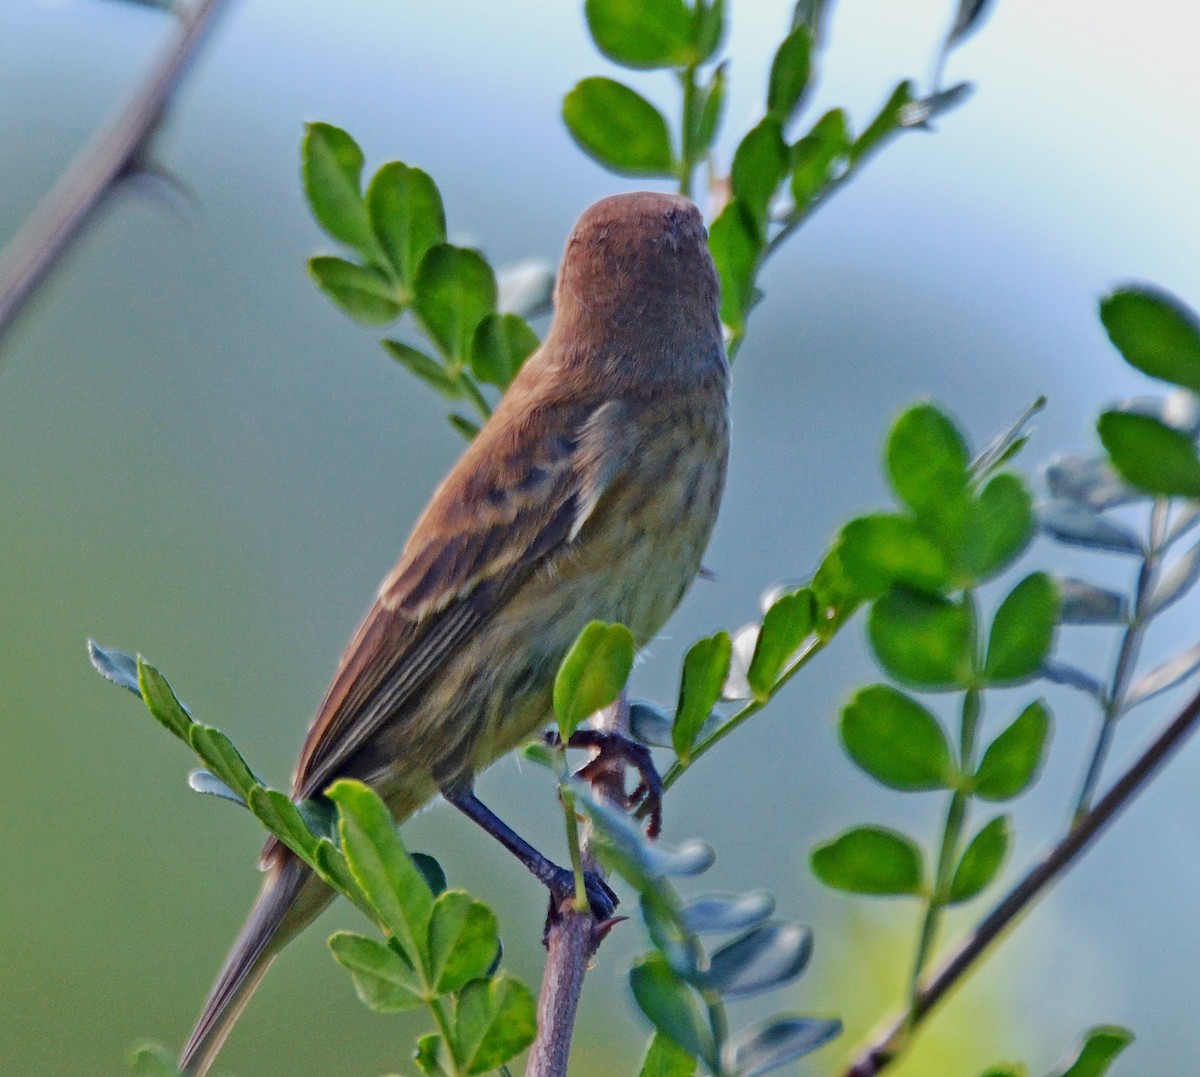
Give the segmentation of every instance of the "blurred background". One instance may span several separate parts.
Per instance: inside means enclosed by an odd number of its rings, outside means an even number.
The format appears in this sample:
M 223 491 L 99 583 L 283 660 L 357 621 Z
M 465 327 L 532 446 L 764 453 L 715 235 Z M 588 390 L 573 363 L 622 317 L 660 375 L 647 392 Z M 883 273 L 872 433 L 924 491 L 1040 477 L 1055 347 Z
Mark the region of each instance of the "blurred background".
M 431 490 L 462 447 L 437 401 L 314 290 L 303 260 L 323 243 L 302 202 L 297 166 L 302 122 L 319 118 L 349 128 L 374 167 L 394 157 L 428 170 L 443 188 L 452 240 L 480 245 L 497 265 L 534 255 L 554 260 L 575 217 L 593 199 L 628 187 L 581 155 L 557 119 L 562 94 L 585 74 L 615 74 L 588 41 L 580 3 L 235 0 L 178 99 L 157 154 L 195 199 L 139 189 L 120 194 L 39 296 L 0 355 L 0 751 L 5 884 L 0 889 L 0 1062 L 4 1073 L 95 1077 L 122 1072 L 124 1052 L 142 1038 L 179 1046 L 257 888 L 258 829 L 248 816 L 185 788 L 190 759 L 131 698 L 91 672 L 84 640 L 141 652 L 162 668 L 199 718 L 227 730 L 262 775 L 282 786 L 339 653 Z M 939 399 L 983 441 L 1043 392 L 1050 398 L 1025 464 L 1094 444 L 1093 414 L 1111 398 L 1146 388 L 1120 364 L 1096 321 L 1096 298 L 1125 278 L 1149 279 L 1200 305 L 1197 14 L 1173 1 L 999 0 L 988 25 L 950 58 L 948 78 L 974 80 L 977 94 L 929 135 L 916 131 L 888 148 L 772 261 L 734 378 L 735 444 L 728 496 L 706 562 L 718 579 L 700 583 L 635 674 L 635 695 L 672 701 L 681 653 L 696 636 L 751 620 L 767 585 L 809 574 L 841 519 L 885 501 L 878 446 L 891 415 L 918 396 Z M 1124 1022 L 1139 1036 L 1114 1073 L 1176 1074 L 1195 1070 L 1200 856 L 1200 748 L 1192 745 L 936 1018 L 905 1075 L 972 1075 L 1003 1059 L 1044 1072 L 1090 1024 Z M 873 676 L 858 624 L 773 706 L 690 774 L 668 801 L 667 839 L 704 836 L 719 858 L 698 889 L 771 889 L 783 914 L 817 929 L 815 963 L 797 986 L 734 1010 L 739 1024 L 766 1008 L 842 1013 L 850 1035 L 790 1072 L 826 1074 L 900 993 L 916 929 L 916 904 L 847 898 L 824 891 L 807 871 L 807 849 L 851 823 L 883 820 L 929 840 L 944 809 L 940 798 L 880 792 L 840 755 L 834 721 L 844 693 Z M 0 8 L 0 236 L 9 237 L 92 130 L 131 89 L 170 27 L 161 11 L 109 0 L 6 0 Z M 417 1021 L 377 1018 L 361 1007 L 322 939 L 357 915 L 339 906 L 280 959 L 234 1034 L 218 1070 L 243 1076 L 404 1073 Z M 953 3 L 839 0 L 813 111 L 841 104 L 861 126 L 901 76 L 926 82 Z M 410 823 L 405 838 L 498 908 L 511 969 L 537 985 L 544 894 L 496 845 L 441 806 Z M 614 931 L 587 983 L 573 1074 L 633 1074 L 647 1035 L 624 986 L 640 927 Z M 1006 880 L 1062 827 L 1094 719 L 1082 698 L 1051 691 L 1057 735 L 1045 776 L 1016 809 L 1019 843 Z M 734 0 L 730 19 L 731 93 L 721 154 L 756 120 L 771 52 L 791 14 L 783 0 Z M 482 795 L 537 844 L 559 853 L 561 818 L 545 775 L 507 759 L 483 778 Z M 1077 630 L 1068 644 L 1098 665 L 1113 642 L 1103 630 Z M 1124 587 L 1126 566 L 1094 554 L 1068 566 Z M 1173 619 L 1162 650 L 1193 642 L 1196 605 Z M 1157 718 L 1137 711 L 1116 749 L 1119 761 Z M 629 79 L 675 114 L 668 77 Z M 1064 565 L 1060 551 L 1036 545 L 1027 563 Z M 988 899 L 951 921 L 957 933 Z

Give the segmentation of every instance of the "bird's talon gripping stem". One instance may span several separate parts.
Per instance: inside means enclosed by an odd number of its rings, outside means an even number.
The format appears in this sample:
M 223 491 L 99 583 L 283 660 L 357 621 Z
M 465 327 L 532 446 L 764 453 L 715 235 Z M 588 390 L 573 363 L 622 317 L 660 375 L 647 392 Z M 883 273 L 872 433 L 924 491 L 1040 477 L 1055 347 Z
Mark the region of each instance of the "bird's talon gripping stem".
M 612 769 L 614 764 L 628 765 L 638 773 L 639 782 L 630 795 L 622 791 L 628 811 L 642 806 L 649 819 L 646 835 L 652 839 L 659 837 L 662 825 L 662 812 L 663 784 L 648 748 L 619 733 L 608 731 L 580 729 L 574 732 L 566 746 L 570 748 L 591 748 L 599 753 L 578 771 L 576 776 L 584 780 L 591 781 L 604 778 Z M 562 744 L 557 733 L 549 733 L 546 739 L 552 744 Z

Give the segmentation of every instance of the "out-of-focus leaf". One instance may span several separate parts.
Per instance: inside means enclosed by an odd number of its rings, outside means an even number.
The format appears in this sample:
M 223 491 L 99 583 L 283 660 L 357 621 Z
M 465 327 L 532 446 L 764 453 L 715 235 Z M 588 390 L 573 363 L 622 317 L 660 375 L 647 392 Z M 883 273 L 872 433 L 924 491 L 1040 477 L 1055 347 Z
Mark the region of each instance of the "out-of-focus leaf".
M 889 435 L 886 450 L 887 471 L 893 488 L 902 501 L 919 514 L 940 502 L 961 498 L 967 488 L 970 457 L 965 441 L 953 422 L 942 412 L 931 404 L 919 404 L 907 410 L 895 422 Z
M 587 0 L 584 8 L 589 30 L 599 50 L 610 59 L 623 66 L 636 69 L 651 69 L 686 65 L 692 58 L 693 16 L 682 0 L 657 0 L 652 5 L 639 0 Z
M 579 82 L 563 99 L 563 117 L 569 131 L 579 146 L 601 164 L 619 173 L 631 175 L 671 175 L 675 165 L 666 121 L 658 109 L 634 90 L 613 80 L 601 77 L 590 77 Z
M 979 1076 L 981 1077 L 1029 1077 L 1029 1072 L 1027 1067 L 1023 1064 L 1017 1063 L 1011 1064 L 1001 1064 L 990 1067 Z
M 693 1077 L 697 1064 L 695 1058 L 681 1047 L 671 1038 L 656 1030 L 643 1061 L 638 1077 Z
M 979 830 L 965 850 L 953 875 L 947 900 L 949 904 L 957 904 L 971 900 L 984 890 L 994 879 L 1003 865 L 1011 840 L 1010 820 L 1008 816 L 997 816 Z
M 748 670 L 756 647 L 760 626 L 756 623 L 749 623 L 733 633 L 730 666 L 728 675 L 722 689 L 722 698 L 726 700 L 743 700 L 752 698 L 754 693 L 750 687 L 748 679 Z
M 1028 425 L 1033 418 L 1046 407 L 1047 400 L 1046 396 L 1038 396 L 1010 426 L 999 434 L 981 450 L 971 463 L 969 470 L 973 479 L 977 481 L 987 478 L 990 474 L 1013 458 L 1028 440 Z
M 362 151 L 346 131 L 325 123 L 308 124 L 302 148 L 302 171 L 304 186 L 312 212 L 327 233 L 369 261 L 381 261 L 383 253 L 375 236 L 366 204 L 361 191 L 361 178 L 364 161 Z
M 747 676 L 750 687 L 758 699 L 766 699 L 790 657 L 797 651 L 812 631 L 816 614 L 815 600 L 811 590 L 804 588 L 778 599 L 765 614 Z M 729 667 L 726 661 L 725 673 Z
M 385 350 L 411 373 L 423 381 L 446 399 L 452 401 L 460 400 L 463 396 L 462 383 L 450 374 L 439 362 L 417 349 L 397 340 L 384 339 L 380 342 Z
M 918 894 L 923 886 L 924 869 L 921 852 L 912 840 L 896 831 L 878 826 L 861 826 L 848 831 L 832 841 L 815 846 L 810 857 L 811 867 L 817 878 L 832 888 L 858 894 L 886 896 Z
M 1073 1060 L 1057 1070 L 1051 1077 L 1101 1077 L 1108 1072 L 1114 1059 L 1135 1039 L 1133 1033 L 1125 1027 L 1111 1025 L 1096 1026 L 1087 1032 Z
M 414 306 L 428 330 L 445 354 L 459 361 L 466 361 L 477 326 L 484 317 L 495 309 L 497 297 L 495 276 L 489 264 L 477 251 L 440 243 L 429 249 L 421 261 L 414 282 Z
M 790 120 L 802 101 L 811 79 L 811 54 L 813 43 L 812 34 L 808 26 L 800 23 L 786 36 L 777 49 L 771 65 L 768 84 L 767 109 L 784 124 Z
M 1142 543 L 1136 534 L 1126 527 L 1104 518 L 1091 508 L 1077 503 L 1062 501 L 1052 501 L 1041 506 L 1038 513 L 1041 529 L 1056 539 L 1064 543 L 1114 552 L 1142 554 Z
M 943 48 L 947 51 L 961 43 L 970 33 L 979 28 L 987 9 L 990 5 L 990 0 L 959 0 L 958 8 L 952 25 L 947 35 Z
M 789 154 L 783 139 L 781 120 L 773 112 L 765 117 L 745 135 L 735 151 L 731 169 L 732 194 L 754 213 L 759 229 L 764 229 L 768 216 L 770 202 L 788 170 Z
M 138 660 L 129 654 L 116 650 L 102 647 L 93 640 L 88 640 L 88 648 L 90 660 L 95 669 L 105 678 L 118 685 L 125 688 L 140 698 L 141 694 L 138 678 Z
M 1193 311 L 1172 295 L 1147 285 L 1130 285 L 1115 291 L 1100 303 L 1100 317 L 1111 340 L 1129 364 L 1147 374 L 1200 392 L 1200 322 Z
M 699 88 L 693 128 L 690 135 L 688 150 L 688 157 L 692 160 L 700 159 L 711 149 L 716 137 L 725 103 L 727 62 L 722 62 L 714 71 L 708 84 Z
M 457 413 L 449 413 L 446 418 L 452 427 L 467 441 L 472 441 L 479 433 L 481 428 L 479 424 Z
M 696 6 L 694 15 L 693 34 L 696 50 L 694 62 L 702 63 L 708 60 L 717 50 L 724 36 L 725 28 L 725 0 L 701 0 Z
M 1182 507 L 1168 529 L 1166 537 L 1166 545 L 1170 545 L 1200 524 L 1200 505 L 1190 504 Z
M 1200 642 L 1163 663 L 1140 678 L 1134 685 L 1127 697 L 1127 707 L 1132 707 L 1171 689 L 1193 676 L 1200 668 Z
M 1199 541 L 1173 562 L 1162 575 L 1157 582 L 1147 601 L 1146 616 L 1153 617 L 1176 601 L 1193 588 L 1200 578 L 1200 543 Z
M 1060 501 L 1073 502 L 1085 505 L 1094 510 L 1101 510 L 1145 498 L 1144 494 L 1123 481 L 1114 470 L 1106 457 L 1075 454 L 1065 454 L 1054 458 L 1045 470 L 1045 481 L 1052 497 Z
M 1049 654 L 1058 617 L 1060 598 L 1053 579 L 1047 573 L 1032 573 L 1018 583 L 1003 601 L 994 618 L 989 639 L 984 673 L 992 684 L 1016 683 L 1035 675 Z
M 1150 417 L 1118 411 L 1108 411 L 1101 415 L 1098 424 L 1099 435 L 1117 471 L 1129 482 L 1140 489 L 1157 496 L 1200 498 L 1200 456 L 1193 441 L 1186 435 Z
M 721 280 L 721 320 L 732 331 L 739 333 L 744 329 L 745 319 L 751 304 L 751 290 L 763 243 L 761 233 L 752 210 L 738 199 L 734 198 L 729 201 L 709 229 L 709 247 Z
M 319 256 L 308 259 L 308 268 L 310 275 L 321 290 L 345 313 L 358 322 L 369 325 L 387 324 L 395 320 L 403 310 L 395 287 L 386 275 L 377 270 L 331 256 Z
M 953 779 L 953 765 L 949 746 L 942 727 L 933 714 L 909 696 L 887 685 L 877 684 L 859 690 L 842 711 L 840 733 L 843 745 L 854 762 L 881 784 L 904 791 L 919 791 L 947 787 Z
M 696 642 L 689 650 L 684 660 L 673 732 L 673 744 L 678 755 L 685 760 L 689 757 L 700 729 L 709 718 L 713 707 L 719 699 L 729 671 L 731 656 L 731 640 L 727 632 L 722 631 Z
M 925 591 L 940 592 L 949 581 L 949 567 L 942 551 L 924 532 L 912 517 L 893 513 L 879 513 L 856 518 L 843 527 L 840 538 L 842 563 L 862 595 L 879 596 L 895 584 Z
M 757 1077 L 810 1053 L 842 1033 L 841 1020 L 788 1014 L 774 1017 L 739 1034 L 727 1043 L 724 1052 L 726 1072 L 735 1073 L 740 1077 Z
M 712 848 L 703 842 L 687 841 L 673 849 L 660 842 L 650 842 L 627 815 L 597 800 L 592 794 L 590 786 L 580 782 L 572 784 L 578 806 L 585 811 L 595 825 L 602 850 L 622 874 L 641 890 L 653 880 L 667 876 L 688 876 L 700 874 L 710 867 L 715 858 Z
M 402 1012 L 422 1005 L 422 987 L 413 970 L 400 956 L 387 946 L 371 938 L 351 932 L 337 932 L 327 941 L 336 961 L 351 972 L 355 988 L 361 1000 L 373 1011 L 381 1013 Z
M 1125 596 L 1081 580 L 1065 577 L 1054 577 L 1061 596 L 1059 619 L 1061 624 L 1097 624 L 1104 625 L 1125 623 L 1128 618 L 1128 602 Z
M 880 143 L 901 126 L 901 110 L 914 100 L 912 82 L 904 81 L 895 88 L 879 112 L 849 149 L 849 158 L 852 166 L 857 164 L 872 152 Z
M 413 1057 L 415 1063 L 425 1077 L 444 1077 L 445 1071 L 442 1067 L 440 1060 L 440 1053 L 443 1041 L 440 1035 L 436 1033 L 429 1033 L 419 1038 Z
M 896 112 L 896 126 L 902 128 L 925 127 L 934 119 L 951 111 L 965 101 L 975 90 L 970 82 L 960 82 L 922 98 L 912 100 L 902 105 Z
M 362 892 L 387 928 L 401 945 L 414 967 L 426 967 L 428 926 L 434 899 L 424 877 L 412 860 L 400 839 L 391 813 L 377 794 L 362 782 L 342 779 L 334 783 L 325 793 L 338 807 L 341 845 L 349 867 Z
M 498 294 L 497 307 L 501 314 L 515 314 L 525 319 L 532 318 L 545 313 L 551 309 L 555 279 L 554 268 L 541 259 L 528 259 L 496 269 Z
M 681 921 L 689 932 L 697 935 L 729 932 L 754 927 L 771 915 L 776 904 L 770 893 L 760 892 L 730 895 L 711 895 L 694 899 L 681 909 Z
M 985 752 L 973 780 L 973 788 L 976 795 L 985 800 L 1000 801 L 1011 799 L 1025 790 L 1035 778 L 1043 762 L 1051 725 L 1050 712 L 1041 700 L 1032 703 L 1024 709 L 1017 719 L 994 739 Z
M 422 170 L 394 161 L 386 164 L 378 170 L 368 186 L 366 201 L 373 230 L 399 280 L 411 289 L 418 265 L 426 252 L 434 246 L 445 242 L 446 232 L 444 209 L 440 193 L 433 179 Z
M 968 684 L 973 674 L 973 618 L 967 606 L 949 599 L 906 589 L 894 589 L 878 600 L 871 609 L 868 622 L 868 633 L 873 650 L 883 668 L 901 683 L 934 690 L 950 690 Z
M 851 142 L 845 113 L 840 109 L 834 109 L 823 115 L 808 133 L 791 147 L 791 190 L 796 206 L 803 209 L 828 183 L 835 173 L 835 166 L 847 159 Z
M 730 1000 L 745 998 L 773 989 L 798 977 L 807 965 L 812 953 L 812 935 L 808 929 L 790 923 L 768 922 L 752 929 L 721 947 L 711 955 L 709 967 L 704 977 L 704 985 Z
M 1042 677 L 1054 683 L 1075 688 L 1092 696 L 1098 700 L 1103 700 L 1104 688 L 1098 680 L 1089 674 L 1067 664 L 1048 660 L 1043 665 L 1040 672 Z
M 995 476 L 986 484 L 968 510 L 965 538 L 962 549 L 963 568 L 975 582 L 984 582 L 1011 564 L 1027 546 L 1032 537 L 1035 525 L 1031 495 L 1022 480 L 1014 474 L 1003 473 Z
M 410 854 L 415 865 L 420 872 L 431 892 L 436 897 L 442 894 L 447 888 L 447 878 L 444 870 L 436 858 L 428 854 L 419 852 L 414 852 Z
M 479 380 L 494 385 L 503 390 L 507 388 L 525 361 L 538 347 L 540 340 L 525 320 L 516 314 L 491 313 L 485 316 L 475 331 L 470 354 L 471 369 Z
M 584 628 L 561 663 L 554 683 L 553 704 L 556 718 L 563 741 L 567 741 L 581 722 L 614 702 L 624 687 L 633 665 L 635 646 L 632 634 L 624 625 L 593 621 Z
M 515 1057 L 532 1042 L 536 1034 L 536 1001 L 527 987 L 504 972 L 491 979 L 476 979 L 467 984 L 459 993 L 455 1010 L 455 1049 L 465 1072 L 471 1075 L 481 1074 L 497 1068 Z
M 131 1071 L 135 1077 L 183 1077 L 172 1054 L 158 1045 L 145 1045 L 136 1049 L 130 1056 Z
M 470 980 L 487 976 L 498 952 L 499 941 L 496 917 L 488 906 L 460 890 L 448 890 L 438 896 L 434 903 L 428 930 L 428 946 L 430 983 L 439 994 L 457 991 Z
M 661 953 L 651 953 L 634 962 L 629 975 L 634 996 L 639 1006 L 655 1028 L 691 1055 L 699 1058 L 713 1069 L 718 1066 L 711 1032 L 702 1015 L 695 997 L 690 988 L 670 967 Z

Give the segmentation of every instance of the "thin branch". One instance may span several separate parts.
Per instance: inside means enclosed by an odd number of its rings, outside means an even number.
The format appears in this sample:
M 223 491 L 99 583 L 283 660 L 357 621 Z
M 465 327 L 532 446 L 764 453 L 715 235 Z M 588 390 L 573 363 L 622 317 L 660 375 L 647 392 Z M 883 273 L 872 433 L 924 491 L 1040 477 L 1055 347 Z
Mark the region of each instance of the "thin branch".
M 600 923 L 589 909 L 579 912 L 569 903 L 564 903 L 559 916 L 549 927 L 546 940 L 547 956 L 538 1004 L 538 1032 L 529 1054 L 524 1077 L 566 1077 L 572 1035 L 585 975 L 593 956 L 612 925 Z M 629 712 L 627 699 L 623 691 L 617 703 L 601 712 L 595 723 L 595 729 L 629 735 Z M 624 766 L 612 764 L 596 784 L 599 795 L 624 811 Z M 582 844 L 584 868 L 589 871 L 598 870 L 586 835 Z
M 1009 892 L 977 926 L 916 997 L 912 1010 L 893 1023 L 845 1072 L 845 1077 L 875 1077 L 893 1062 L 906 1047 L 911 1033 L 1027 908 L 1042 895 L 1140 791 L 1182 745 L 1200 718 L 1200 692 L 1191 700 L 1112 786 L 1107 794 Z
M 67 168 L 53 188 L 0 255 L 0 342 L 48 272 L 76 240 L 102 200 L 126 174 L 138 168 L 182 78 L 226 0 L 196 0 L 191 7 L 178 9 L 179 30 L 162 52 L 127 106 L 98 132 Z

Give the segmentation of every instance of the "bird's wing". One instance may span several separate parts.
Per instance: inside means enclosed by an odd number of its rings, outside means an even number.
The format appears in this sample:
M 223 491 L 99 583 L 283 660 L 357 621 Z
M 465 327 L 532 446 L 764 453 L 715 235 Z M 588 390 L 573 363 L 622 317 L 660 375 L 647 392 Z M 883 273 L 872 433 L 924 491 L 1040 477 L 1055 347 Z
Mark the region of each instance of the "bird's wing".
M 297 768 L 293 791 L 299 799 L 316 795 L 336 778 L 343 765 L 436 671 L 481 622 L 504 603 L 540 563 L 574 541 L 632 451 L 634 436 L 624 405 L 611 400 L 595 408 L 559 406 L 492 437 L 481 435 L 434 495 L 394 570 L 382 584 L 376 601 L 345 652 L 333 682 L 309 730 Z M 532 443 L 529 431 L 543 431 Z

